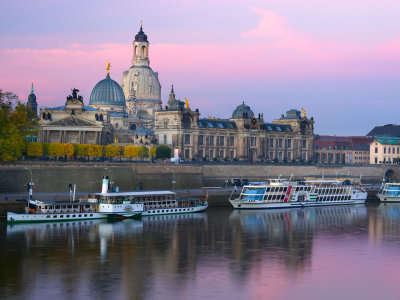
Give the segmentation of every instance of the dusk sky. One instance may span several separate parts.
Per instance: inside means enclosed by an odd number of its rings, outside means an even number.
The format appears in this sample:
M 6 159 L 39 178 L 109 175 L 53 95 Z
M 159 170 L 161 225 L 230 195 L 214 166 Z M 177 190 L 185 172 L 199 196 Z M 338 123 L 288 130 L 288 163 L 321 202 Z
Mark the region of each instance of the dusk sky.
M 26 100 L 30 90 L 31 81 L 35 81 L 35 92 L 40 107 L 63 105 L 72 87 L 79 88 L 87 105 L 92 87 L 105 76 L 105 61 L 112 61 L 111 77 L 119 83 L 123 72 L 131 66 L 132 43 L 142 18 L 144 31 L 150 42 L 150 66 L 158 73 L 162 87 L 163 106 L 167 103 L 172 83 L 178 98 L 188 97 L 192 108 L 199 108 L 202 117 L 229 118 L 235 107 L 244 101 L 252 108 L 255 114 L 263 113 L 265 121 L 270 122 L 292 108 L 305 108 L 308 117 L 315 117 L 315 134 L 364 135 L 377 125 L 399 124 L 400 72 L 400 0 L 394 0 L 273 0 L 184 0 L 108 1 L 0 0 L 1 16 L 0 23 L 0 89 L 17 93 L 21 100 Z

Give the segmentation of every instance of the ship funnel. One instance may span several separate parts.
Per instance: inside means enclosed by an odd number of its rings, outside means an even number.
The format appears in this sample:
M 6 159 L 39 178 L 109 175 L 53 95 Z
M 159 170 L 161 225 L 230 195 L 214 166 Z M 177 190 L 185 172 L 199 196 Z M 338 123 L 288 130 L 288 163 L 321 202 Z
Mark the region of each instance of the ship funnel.
M 101 193 L 107 193 L 108 191 L 108 187 L 109 183 L 108 176 L 104 176 L 102 182 L 102 188 Z

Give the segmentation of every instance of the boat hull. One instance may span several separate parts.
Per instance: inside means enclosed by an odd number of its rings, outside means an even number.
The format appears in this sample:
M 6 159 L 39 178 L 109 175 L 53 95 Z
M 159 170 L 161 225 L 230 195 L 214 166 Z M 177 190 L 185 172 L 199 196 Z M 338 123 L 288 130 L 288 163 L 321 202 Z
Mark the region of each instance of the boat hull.
M 251 203 L 243 201 L 233 200 L 228 200 L 235 209 L 274 209 L 287 208 L 306 207 L 329 206 L 343 205 L 364 204 L 365 200 L 364 201 L 358 200 L 336 201 L 327 202 L 317 201 L 293 202 L 289 202 L 267 203 L 263 202 L 259 203 L 251 202 Z
M 379 198 L 381 202 L 390 203 L 400 203 L 400 196 L 390 196 L 386 194 L 379 194 L 379 193 L 375 195 Z
M 106 214 L 96 212 L 80 213 L 69 213 L 39 214 L 17 213 L 7 212 L 7 223 L 11 224 L 16 223 L 22 223 L 45 222 L 51 222 L 72 221 L 81 220 L 102 219 L 107 218 Z
M 143 211 L 142 216 L 162 215 L 169 214 L 183 214 L 200 212 L 205 210 L 208 206 L 208 203 L 204 205 L 191 207 L 179 208 L 164 208 L 145 210 Z

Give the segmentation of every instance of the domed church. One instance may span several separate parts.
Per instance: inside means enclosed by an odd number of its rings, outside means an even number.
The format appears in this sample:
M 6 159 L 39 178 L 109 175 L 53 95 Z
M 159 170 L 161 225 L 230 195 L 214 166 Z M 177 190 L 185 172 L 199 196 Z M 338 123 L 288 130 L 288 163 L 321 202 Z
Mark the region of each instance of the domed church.
M 124 72 L 121 82 L 121 87 L 125 96 L 128 114 L 137 116 L 144 121 L 148 121 L 148 126 L 154 124 L 154 120 L 155 112 L 161 110 L 162 105 L 161 100 L 161 86 L 158 77 L 158 73 L 153 71 L 150 67 L 149 52 L 149 42 L 147 36 L 144 32 L 141 24 L 140 29 L 133 42 L 133 49 L 132 66 Z

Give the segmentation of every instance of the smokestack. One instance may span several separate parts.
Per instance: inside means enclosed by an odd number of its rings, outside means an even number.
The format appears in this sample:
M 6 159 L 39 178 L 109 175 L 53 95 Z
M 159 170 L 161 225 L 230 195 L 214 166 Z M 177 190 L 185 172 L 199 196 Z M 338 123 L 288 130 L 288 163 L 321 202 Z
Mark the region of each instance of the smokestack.
M 102 188 L 101 193 L 107 193 L 108 191 L 108 185 L 109 183 L 108 176 L 104 176 L 102 182 Z

